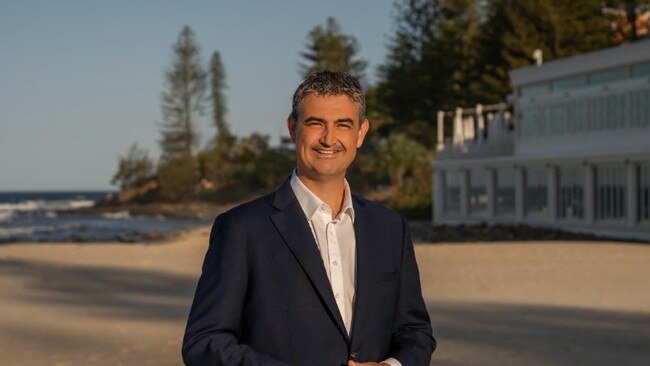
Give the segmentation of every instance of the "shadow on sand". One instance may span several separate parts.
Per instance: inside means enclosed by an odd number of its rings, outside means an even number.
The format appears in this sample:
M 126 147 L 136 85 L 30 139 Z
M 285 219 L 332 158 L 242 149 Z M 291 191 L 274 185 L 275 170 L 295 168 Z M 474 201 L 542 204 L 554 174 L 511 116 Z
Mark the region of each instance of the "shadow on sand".
M 573 308 L 510 304 L 442 303 L 429 303 L 429 308 L 438 344 L 432 364 L 443 365 L 650 365 L 650 313 L 629 313 Z
M 30 291 L 25 291 L 22 300 L 40 303 L 40 305 L 69 307 L 78 312 L 86 312 L 94 316 L 130 318 L 141 320 L 185 320 L 188 313 L 197 279 L 193 277 L 152 270 L 138 270 L 108 267 L 94 267 L 61 265 L 13 260 L 0 260 L 0 277 L 21 277 Z
M 440 365 L 650 365 L 650 313 L 631 313 L 573 308 L 514 304 L 430 302 L 429 308 L 438 344 L 432 364 Z M 27 288 L 16 295 L 19 301 L 45 307 L 57 307 L 69 314 L 81 314 L 102 319 L 118 319 L 129 322 L 147 320 L 157 323 L 178 324 L 178 335 L 182 334 L 184 322 L 190 305 L 196 282 L 195 277 L 152 270 L 139 270 L 104 267 L 67 266 L 15 260 L 0 260 L 0 277 L 21 279 Z M 33 345 L 40 344 L 37 337 L 42 336 L 42 346 L 57 344 L 61 350 L 92 344 L 92 336 L 66 338 L 64 334 L 40 334 L 34 329 L 32 335 L 25 326 L 12 330 L 13 338 L 29 339 Z M 169 364 L 177 363 L 179 343 L 156 344 L 155 354 L 165 357 L 151 360 Z M 119 360 L 120 355 L 111 355 L 109 347 L 103 360 Z M 153 350 L 143 349 L 142 354 L 151 356 Z M 98 336 L 95 343 L 100 344 L 105 340 Z M 80 355 L 76 360 L 87 360 Z

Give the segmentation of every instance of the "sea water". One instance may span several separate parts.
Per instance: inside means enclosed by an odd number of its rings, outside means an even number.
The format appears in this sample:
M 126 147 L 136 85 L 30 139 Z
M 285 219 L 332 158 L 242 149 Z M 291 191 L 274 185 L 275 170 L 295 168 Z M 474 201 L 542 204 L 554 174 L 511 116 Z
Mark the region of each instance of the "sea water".
M 131 242 L 155 235 L 195 227 L 206 223 L 202 221 L 165 218 L 161 216 L 133 216 L 127 211 L 107 213 L 90 213 L 77 210 L 93 206 L 97 201 L 110 192 L 102 191 L 71 191 L 67 192 L 0 192 L 0 243 L 23 242 L 70 242 L 115 241 Z

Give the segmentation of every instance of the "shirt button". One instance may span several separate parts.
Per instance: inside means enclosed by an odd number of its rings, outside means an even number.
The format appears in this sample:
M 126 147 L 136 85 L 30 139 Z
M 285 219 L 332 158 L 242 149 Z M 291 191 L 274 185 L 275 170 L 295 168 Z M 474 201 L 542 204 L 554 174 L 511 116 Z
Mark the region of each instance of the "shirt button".
M 340 296 L 340 294 L 338 293 L 337 294 L 336 292 L 335 297 L 337 300 Z
M 335 267 L 336 265 L 337 267 L 338 263 L 337 261 L 333 261 L 332 263 Z

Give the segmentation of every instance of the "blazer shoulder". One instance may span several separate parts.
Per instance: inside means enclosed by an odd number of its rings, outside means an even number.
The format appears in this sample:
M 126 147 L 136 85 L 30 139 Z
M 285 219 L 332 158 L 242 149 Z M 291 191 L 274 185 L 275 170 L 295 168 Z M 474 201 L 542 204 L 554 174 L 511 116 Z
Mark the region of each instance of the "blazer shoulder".
M 272 206 L 272 203 L 275 192 L 270 193 L 234 207 L 218 215 L 216 219 L 219 220 L 249 222 L 258 220 L 264 217 L 267 217 L 275 211 Z
M 353 203 L 362 210 L 362 212 L 376 219 L 381 220 L 386 223 L 403 225 L 405 221 L 404 217 L 399 213 L 381 204 L 374 201 L 369 200 L 360 196 L 356 194 L 353 194 Z

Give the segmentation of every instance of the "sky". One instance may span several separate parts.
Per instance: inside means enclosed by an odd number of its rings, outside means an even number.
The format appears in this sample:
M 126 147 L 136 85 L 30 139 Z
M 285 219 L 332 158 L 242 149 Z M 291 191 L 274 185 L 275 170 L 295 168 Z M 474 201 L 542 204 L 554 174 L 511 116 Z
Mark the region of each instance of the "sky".
M 226 71 L 228 113 L 227 118 L 234 133 L 241 136 L 257 131 L 269 135 L 273 144 L 286 134 L 286 118 L 290 111 L 292 94 L 301 80 L 299 72 L 300 52 L 304 51 L 309 31 L 332 15 L 338 20 L 343 32 L 357 38 L 360 48 L 359 57 L 368 61 L 367 82 L 376 81 L 376 68 L 386 59 L 388 41 L 394 28 L 394 0 L 331 0 L 327 1 L 269 0 L 209 0 L 72 1 L 0 0 L 0 191 L 117 189 L 109 184 L 120 157 L 134 141 L 149 151 L 153 158 L 159 155 L 157 123 L 161 122 L 160 95 L 164 87 L 164 71 L 171 66 L 173 44 L 184 25 L 189 25 L 195 33 L 205 66 L 214 51 L 219 51 Z M 215 132 L 207 115 L 199 124 L 204 144 Z

